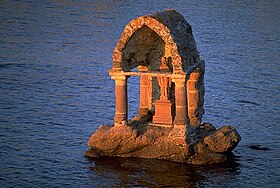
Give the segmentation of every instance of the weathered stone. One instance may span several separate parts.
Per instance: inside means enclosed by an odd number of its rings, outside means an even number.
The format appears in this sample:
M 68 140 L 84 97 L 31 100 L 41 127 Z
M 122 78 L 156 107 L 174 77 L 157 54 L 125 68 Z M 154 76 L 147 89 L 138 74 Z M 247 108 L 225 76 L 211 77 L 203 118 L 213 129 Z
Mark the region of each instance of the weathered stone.
M 154 158 L 164 159 L 179 162 L 186 162 L 193 152 L 192 148 L 188 145 L 179 145 L 175 142 L 170 139 L 169 135 L 171 128 L 166 128 L 150 126 L 138 126 L 134 127 L 122 126 L 119 127 L 115 126 L 100 126 L 94 135 L 93 134 L 88 143 L 91 148 L 84 155 L 92 157 L 110 156 L 131 157 Z
M 187 136 L 187 127 L 183 125 L 177 125 L 173 127 L 168 136 L 168 139 L 174 143 L 174 144 L 179 146 L 179 145 L 183 146 L 188 145 L 186 138 Z
M 196 93 L 189 93 L 188 91 L 188 109 L 193 109 L 194 112 L 198 110 L 199 104 L 199 97 L 198 92 Z M 195 113 L 190 113 L 190 112 L 188 113 L 191 117 L 195 116 Z
M 204 61 L 200 59 L 192 33 L 191 27 L 180 14 L 173 10 L 169 10 L 149 15 L 139 17 L 133 20 L 126 26 L 122 35 L 114 50 L 113 58 L 113 62 L 121 62 L 119 63 L 113 63 L 112 70 L 116 71 L 109 71 L 112 78 L 116 75 L 124 75 L 129 76 L 128 72 L 137 67 L 142 71 L 146 72 L 147 75 L 140 76 L 140 108 L 147 108 L 154 111 L 154 102 L 158 100 L 158 96 L 167 98 L 164 100 L 176 100 L 176 106 L 172 112 L 172 117 L 168 119 L 168 123 L 179 125 L 187 125 L 187 110 L 191 113 L 191 117 L 197 120 L 194 122 L 201 122 L 202 115 L 199 110 L 203 104 L 199 101 L 203 100 L 203 94 L 200 83 L 203 83 L 204 67 Z M 119 99 L 124 98 L 124 92 L 117 92 L 116 99 L 118 110 L 116 110 L 115 123 L 119 125 L 128 120 L 123 120 L 127 113 L 125 109 L 128 101 Z M 166 75 L 154 76 L 148 73 L 155 72 L 164 73 L 166 69 L 162 69 L 162 64 L 161 59 L 168 60 L 167 69 L 170 69 L 172 82 L 167 86 L 153 82 L 155 77 L 158 81 L 160 76 L 163 80 L 170 79 Z M 186 84 L 188 80 L 192 80 L 196 82 L 191 86 L 186 88 Z M 179 82 L 176 81 L 178 76 L 182 79 L 185 86 L 181 86 Z M 166 90 L 170 90 L 167 96 L 161 92 Z M 186 91 L 191 91 L 195 93 L 194 95 Z M 159 95 L 154 92 L 160 90 Z M 191 62 L 182 62 L 190 59 Z M 189 100 L 185 101 L 188 94 Z M 156 116 L 161 113 L 155 112 Z M 148 79 L 153 80 L 151 83 Z M 174 117 L 175 115 L 181 117 Z
M 199 126 L 196 130 L 196 135 L 197 135 L 199 139 L 203 138 L 208 135 L 214 132 L 215 130 L 216 132 L 216 128 L 210 123 L 204 123 L 200 125 Z
M 190 117 L 189 120 L 190 125 L 195 127 L 199 126 L 199 125 L 201 122 L 201 118 L 195 117 Z
M 84 155 L 91 157 L 98 157 L 107 156 L 153 158 L 169 160 L 179 162 L 187 162 L 193 164 L 208 164 L 224 162 L 227 158 L 225 154 L 232 150 L 237 145 L 241 138 L 235 129 L 230 126 L 226 126 L 216 131 L 215 127 L 207 123 L 200 125 L 204 111 L 203 107 L 204 101 L 204 81 L 205 63 L 200 58 L 193 36 L 191 27 L 181 15 L 172 9 L 150 15 L 138 17 L 130 22 L 125 28 L 114 50 L 112 67 L 109 74 L 115 82 L 115 97 L 116 107 L 114 119 L 114 126 L 100 126 L 87 142 L 90 148 Z M 127 120 L 128 109 L 127 80 L 132 76 L 140 76 L 140 103 L 138 113 L 132 120 Z
M 200 74 L 199 70 L 196 71 L 191 73 L 189 79 L 190 80 L 194 80 L 195 81 L 199 80 L 200 76 L 201 78 L 201 72 Z
M 208 123 L 200 125 L 199 130 L 201 135 L 210 134 L 202 139 L 198 139 L 198 143 L 194 147 L 181 138 L 184 138 L 182 137 L 175 136 L 179 134 L 184 135 L 186 130 L 182 134 L 178 128 L 179 133 L 171 134 L 177 129 L 140 125 L 130 126 L 100 126 L 97 130 L 95 134 L 93 134 L 88 143 L 91 148 L 85 152 L 86 156 L 98 158 L 98 157 L 107 156 L 153 158 L 163 159 L 178 162 L 186 162 L 192 164 L 198 165 L 218 163 L 225 162 L 227 159 L 227 152 L 230 152 L 233 148 L 240 140 L 233 127 L 229 126 L 225 126 L 216 131 L 214 126 Z M 210 138 L 218 143 L 222 140 L 221 145 L 217 143 L 209 142 Z
M 190 118 L 194 117 L 198 117 L 198 108 L 196 107 L 189 107 L 188 110 L 188 115 Z
M 197 145 L 195 145 L 195 149 L 196 153 L 202 153 L 206 151 L 207 150 L 207 146 L 203 141 L 199 141 Z
M 190 91 L 196 91 L 198 87 L 197 86 L 197 82 L 193 80 L 188 80 L 187 85 L 187 90 Z
M 204 138 L 204 143 L 208 145 L 208 149 L 214 152 L 219 152 L 219 153 L 232 151 L 237 145 L 241 139 L 241 137 L 238 133 L 234 127 L 230 126 L 223 126 L 212 134 L 209 135 Z
M 226 154 L 216 153 L 206 152 L 202 152 L 204 153 L 199 153 L 190 157 L 188 161 L 188 163 L 196 165 L 201 165 L 212 164 L 225 162 L 227 160 L 227 156 Z

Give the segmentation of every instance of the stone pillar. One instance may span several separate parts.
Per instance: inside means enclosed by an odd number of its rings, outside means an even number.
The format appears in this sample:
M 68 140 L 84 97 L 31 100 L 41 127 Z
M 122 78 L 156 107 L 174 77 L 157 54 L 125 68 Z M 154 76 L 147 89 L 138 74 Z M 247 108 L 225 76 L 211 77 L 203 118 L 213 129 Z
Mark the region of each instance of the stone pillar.
M 175 115 L 174 126 L 172 130 L 169 134 L 169 138 L 173 141 L 174 144 L 179 145 L 187 145 L 187 118 L 187 110 L 186 91 L 186 75 L 182 74 L 178 75 L 179 74 L 176 74 L 172 76 L 172 80 L 175 84 L 175 106 L 176 104 Z
M 203 112 L 203 89 L 204 89 L 202 84 L 204 83 L 200 81 L 200 79 L 201 75 L 199 70 L 198 69 L 196 70 L 190 74 L 189 79 L 187 82 L 187 86 L 188 106 L 188 115 L 190 120 L 190 124 L 193 126 L 197 126 L 201 123 L 201 119 Z
M 116 106 L 116 110 L 114 118 L 114 125 L 126 125 L 127 123 L 127 108 L 128 110 L 127 103 L 128 105 L 127 98 L 127 77 L 123 75 L 118 75 L 116 76 L 112 76 L 112 80 L 113 78 L 115 81 L 115 94 Z
M 146 115 L 146 113 L 150 110 L 149 107 L 149 98 L 151 98 L 147 95 L 149 95 L 149 90 L 148 92 L 149 86 L 149 79 L 147 75 L 144 75 L 140 76 L 140 106 L 138 112 L 141 115 Z
M 186 91 L 186 86 L 185 88 L 186 83 L 185 79 L 185 75 L 175 75 L 177 76 L 172 78 L 172 79 L 175 84 L 175 106 L 176 104 L 175 115 L 174 126 L 178 126 L 181 125 L 186 126 L 187 122 L 187 110 Z
M 153 87 L 152 89 L 153 85 L 153 80 L 152 76 L 147 76 L 147 81 L 148 85 L 147 94 L 148 107 L 151 111 L 153 107 L 152 101 L 153 99 L 152 93 L 153 95 Z

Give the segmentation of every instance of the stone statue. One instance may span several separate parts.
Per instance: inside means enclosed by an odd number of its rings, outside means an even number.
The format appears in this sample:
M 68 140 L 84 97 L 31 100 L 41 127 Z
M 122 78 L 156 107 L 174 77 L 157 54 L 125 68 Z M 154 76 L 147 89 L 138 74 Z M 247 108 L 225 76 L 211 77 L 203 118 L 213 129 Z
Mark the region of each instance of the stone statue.
M 171 72 L 170 67 L 168 65 L 168 58 L 163 56 L 161 59 L 160 71 L 163 72 Z
M 158 76 L 157 79 L 160 86 L 160 91 L 161 93 L 160 100 L 167 100 L 169 99 L 169 95 L 171 86 L 171 78 L 164 76 Z M 171 71 L 168 65 L 168 58 L 164 57 L 161 58 L 160 72 L 167 72 L 165 73 L 171 72 Z
M 169 95 L 171 86 L 171 78 L 170 78 L 163 76 L 158 76 L 157 79 L 160 86 L 160 91 L 161 93 L 160 100 L 167 100 L 169 99 Z

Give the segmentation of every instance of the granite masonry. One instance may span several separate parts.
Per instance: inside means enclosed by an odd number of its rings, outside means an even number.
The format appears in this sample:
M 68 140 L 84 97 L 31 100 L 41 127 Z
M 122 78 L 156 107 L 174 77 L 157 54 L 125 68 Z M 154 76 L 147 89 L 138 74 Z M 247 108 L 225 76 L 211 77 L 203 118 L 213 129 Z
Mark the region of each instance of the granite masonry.
M 113 52 L 113 64 L 108 73 L 115 82 L 115 91 L 116 109 L 114 119 L 114 125 L 101 125 L 91 137 L 88 142 L 90 148 L 84 155 L 91 157 L 101 157 L 105 156 L 155 158 L 194 164 L 208 164 L 224 162 L 228 159 L 229 154 L 237 145 L 242 138 L 233 126 L 224 126 L 217 130 L 211 123 L 202 123 L 204 96 L 205 91 L 204 84 L 205 62 L 200 58 L 192 32 L 192 28 L 182 15 L 172 9 L 150 15 L 141 16 L 131 21 L 125 28 Z M 130 120 L 126 119 L 128 113 L 127 80 L 132 76 L 140 76 L 140 94 L 138 115 Z

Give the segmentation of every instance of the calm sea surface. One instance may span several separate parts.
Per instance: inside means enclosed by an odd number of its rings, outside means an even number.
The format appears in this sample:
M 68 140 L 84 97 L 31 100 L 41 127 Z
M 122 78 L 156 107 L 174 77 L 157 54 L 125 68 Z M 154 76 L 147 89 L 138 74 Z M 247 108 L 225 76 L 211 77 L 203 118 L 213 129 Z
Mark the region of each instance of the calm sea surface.
M 57 0 L 43 1 L 24 1 L 0 0 L 0 183 L 0 187 L 151 187 L 159 186 L 180 187 L 280 187 L 280 21 L 280 2 L 276 0 L 244 0 L 233 1 L 211 0 L 207 1 L 187 0 L 169 1 L 165 0 L 137 1 L 130 0 L 78 1 Z M 100 124 L 112 124 L 114 112 L 114 83 L 106 73 L 111 66 L 111 54 L 126 24 L 136 17 L 171 8 L 181 13 L 192 26 L 199 51 L 206 64 L 205 84 L 206 88 L 204 122 L 211 122 L 217 127 L 228 124 L 235 126 L 243 138 L 234 152 L 236 156 L 234 163 L 199 167 L 157 160 L 131 159 L 107 159 L 91 160 L 83 156 L 83 152 L 88 149 L 87 141 Z M 137 111 L 139 91 L 136 78 L 129 78 L 129 108 L 131 117 Z M 252 149 L 248 146 L 257 145 L 271 149 L 261 151 Z

